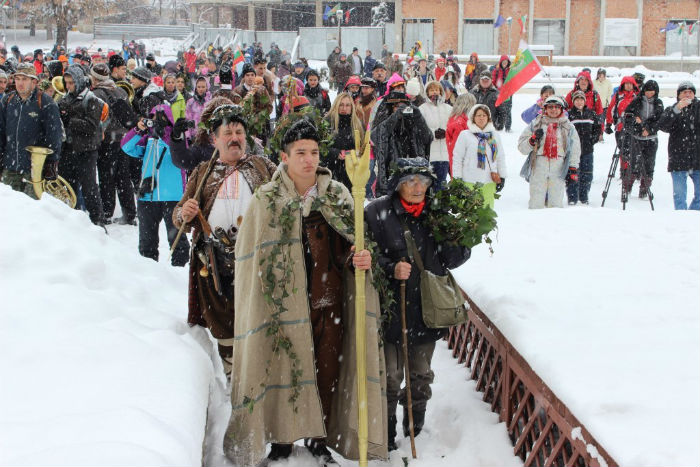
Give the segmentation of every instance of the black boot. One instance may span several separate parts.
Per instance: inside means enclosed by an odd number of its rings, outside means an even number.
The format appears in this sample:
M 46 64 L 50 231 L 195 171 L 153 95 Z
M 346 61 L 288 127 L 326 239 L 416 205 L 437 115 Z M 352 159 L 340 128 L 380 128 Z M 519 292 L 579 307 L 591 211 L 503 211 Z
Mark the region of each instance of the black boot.
M 339 465 L 335 460 L 326 445 L 325 439 L 305 439 L 304 444 L 309 451 L 318 461 L 320 466 L 326 467 L 327 466 L 337 466 Z
M 418 411 L 414 409 L 413 414 L 414 436 L 417 437 L 422 430 L 424 424 L 425 418 L 425 411 Z M 404 436 L 410 436 L 409 425 L 408 409 L 404 407 L 403 430 Z
M 396 431 L 397 419 L 396 415 L 390 415 L 388 418 L 388 450 L 389 452 L 393 451 L 397 449 L 396 441 L 395 440 L 397 433 Z
M 293 444 L 289 444 L 271 443 L 271 450 L 267 457 L 269 459 L 274 461 L 287 458 L 291 455 Z

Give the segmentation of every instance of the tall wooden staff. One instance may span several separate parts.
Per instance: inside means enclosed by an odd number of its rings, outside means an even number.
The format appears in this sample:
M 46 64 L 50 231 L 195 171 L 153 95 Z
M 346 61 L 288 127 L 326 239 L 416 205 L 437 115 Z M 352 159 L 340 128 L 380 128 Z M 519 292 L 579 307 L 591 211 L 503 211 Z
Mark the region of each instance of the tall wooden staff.
M 365 284 L 365 270 L 355 269 L 355 310 L 356 332 L 356 345 L 358 404 L 358 431 L 359 467 L 367 467 L 368 437 L 368 408 L 367 404 L 366 333 Z M 350 151 L 345 160 L 346 171 L 352 184 L 352 194 L 354 202 L 354 217 L 355 249 L 357 253 L 365 248 L 364 241 L 364 212 L 365 188 L 370 176 L 369 167 L 370 155 L 369 132 L 365 135 L 364 145 L 361 145 L 359 130 L 354 132 L 355 140 L 355 150 Z

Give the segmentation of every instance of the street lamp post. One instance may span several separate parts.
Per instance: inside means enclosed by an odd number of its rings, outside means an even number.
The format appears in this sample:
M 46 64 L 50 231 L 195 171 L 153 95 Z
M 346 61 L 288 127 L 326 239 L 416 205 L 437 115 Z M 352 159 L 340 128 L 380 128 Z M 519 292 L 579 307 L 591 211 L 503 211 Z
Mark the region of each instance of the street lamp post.
M 512 17 L 508 17 L 506 20 L 506 21 L 508 25 L 508 46 L 507 55 L 511 56 L 510 55 L 511 39 L 511 31 Z
M 338 37 L 338 46 L 342 53 L 342 48 L 341 33 L 340 28 L 342 21 L 343 16 L 343 12 L 342 10 L 338 10 L 337 12 L 336 10 L 336 17 L 338 24 L 338 29 L 337 33 Z

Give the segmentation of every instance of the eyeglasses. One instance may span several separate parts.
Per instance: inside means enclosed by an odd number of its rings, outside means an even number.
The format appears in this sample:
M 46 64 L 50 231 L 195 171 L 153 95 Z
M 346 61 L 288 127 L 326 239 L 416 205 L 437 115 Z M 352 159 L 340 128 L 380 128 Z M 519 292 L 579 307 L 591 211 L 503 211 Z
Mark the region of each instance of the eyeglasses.
M 432 183 L 432 179 L 428 176 L 420 174 L 409 175 L 405 176 L 400 179 L 399 185 L 404 184 L 408 185 L 410 187 L 414 187 L 420 185 L 424 187 L 429 187 Z

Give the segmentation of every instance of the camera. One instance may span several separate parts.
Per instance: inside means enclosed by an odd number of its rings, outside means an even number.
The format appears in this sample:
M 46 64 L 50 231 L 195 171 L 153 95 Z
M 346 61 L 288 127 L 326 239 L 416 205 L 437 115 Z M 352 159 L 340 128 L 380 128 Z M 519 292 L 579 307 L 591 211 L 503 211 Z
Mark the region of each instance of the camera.
M 402 111 L 403 114 L 408 115 L 413 114 L 413 110 L 411 106 L 409 105 L 410 106 L 406 106 Z
M 153 128 L 155 125 L 155 120 L 151 119 L 145 119 L 145 118 L 142 120 L 144 125 L 148 128 Z

